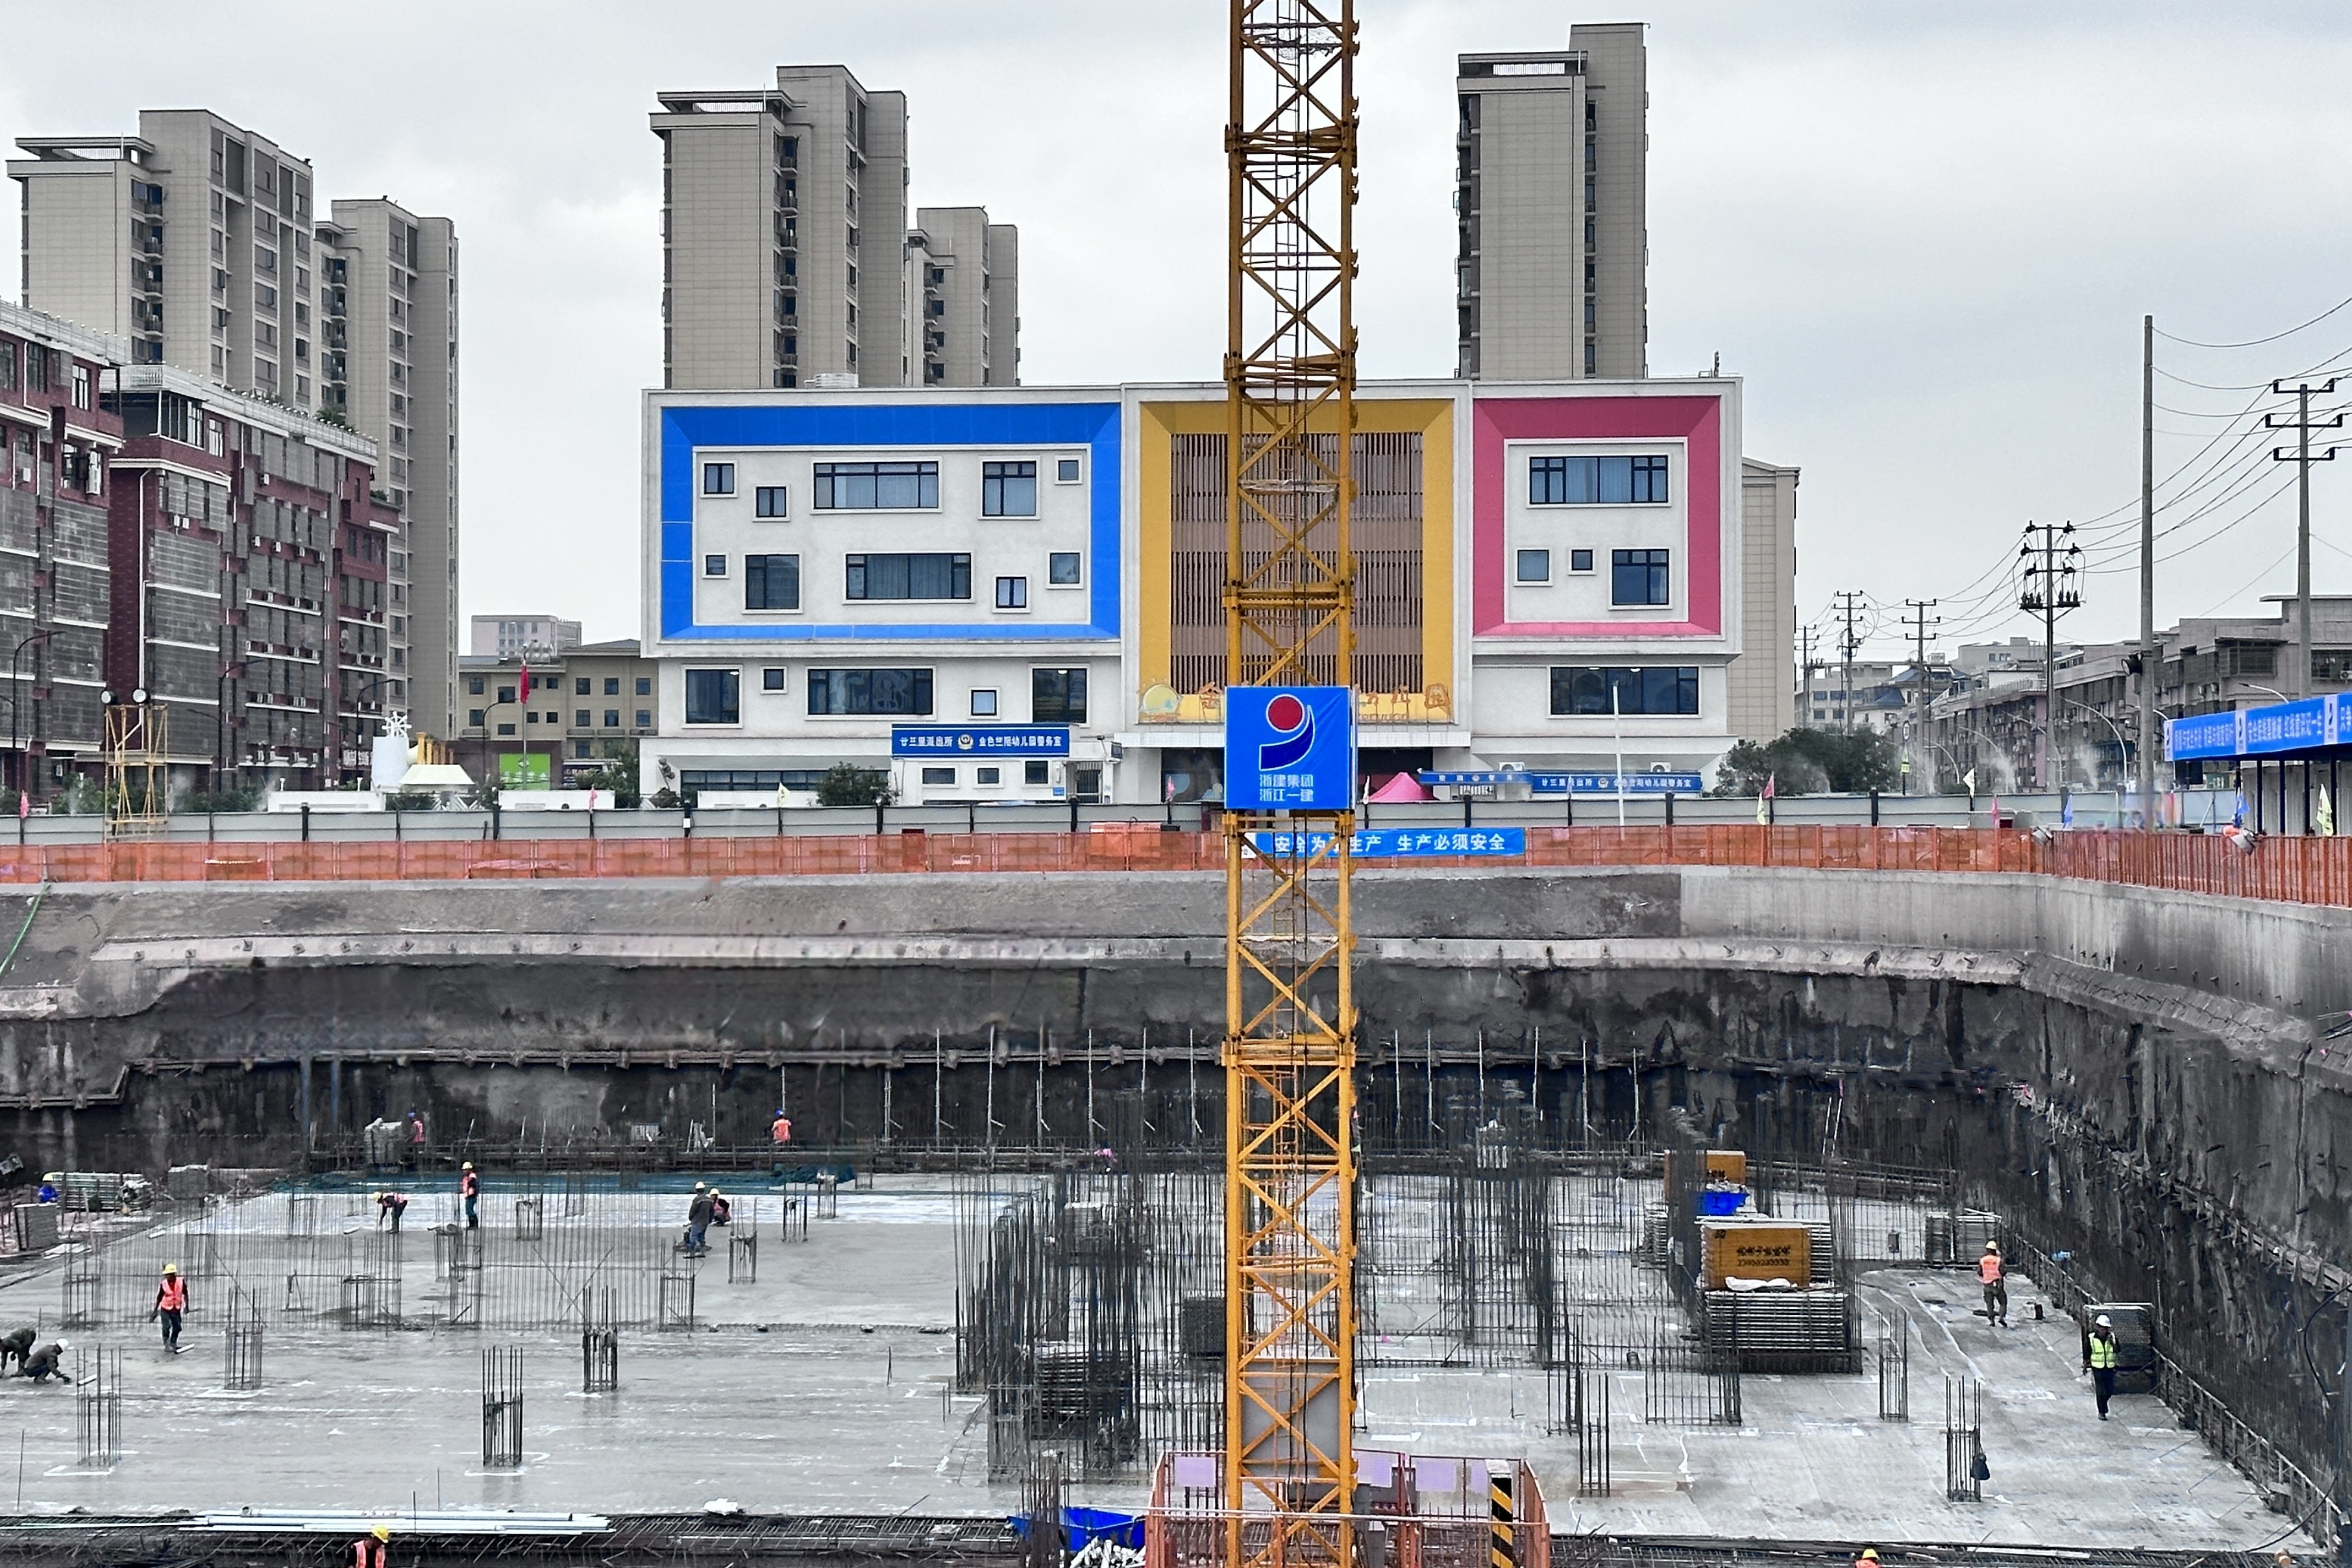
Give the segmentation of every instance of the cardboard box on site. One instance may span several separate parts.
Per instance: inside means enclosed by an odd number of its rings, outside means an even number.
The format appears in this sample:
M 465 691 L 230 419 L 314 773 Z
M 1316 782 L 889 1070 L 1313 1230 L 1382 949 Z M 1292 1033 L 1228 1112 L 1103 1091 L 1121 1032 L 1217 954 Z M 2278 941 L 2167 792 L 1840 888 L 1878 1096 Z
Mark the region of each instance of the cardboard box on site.
M 1747 1185 L 1748 1171 L 1747 1157 L 1743 1150 L 1710 1150 L 1705 1152 L 1702 1182 L 1721 1182 L 1742 1187 Z M 1664 1172 L 1667 1189 L 1673 1190 L 1675 1151 L 1665 1152 Z
M 1721 1289 L 1728 1277 L 1759 1279 L 1786 1279 L 1793 1289 L 1808 1289 L 1811 1281 L 1811 1233 L 1803 1224 L 1780 1221 L 1706 1221 L 1701 1224 L 1704 1289 Z

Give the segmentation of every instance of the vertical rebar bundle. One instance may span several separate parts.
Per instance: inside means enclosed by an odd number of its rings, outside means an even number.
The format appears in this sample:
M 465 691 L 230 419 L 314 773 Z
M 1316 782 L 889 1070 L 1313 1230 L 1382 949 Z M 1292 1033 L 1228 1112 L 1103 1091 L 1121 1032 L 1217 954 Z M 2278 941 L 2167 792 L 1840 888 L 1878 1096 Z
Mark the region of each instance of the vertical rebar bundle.
M 258 1303 L 232 1285 L 226 1322 L 224 1388 L 233 1392 L 253 1391 L 262 1387 L 264 1327 Z
M 1984 1464 L 1982 1444 L 1982 1380 L 1972 1376 L 1955 1377 L 1948 1373 L 1945 1379 L 1945 1435 L 1947 1497 L 1951 1501 L 1981 1501 Z
M 618 1330 L 614 1295 L 611 1290 L 582 1292 L 583 1393 L 593 1394 L 616 1391 L 618 1380 Z
M 120 1458 L 121 1382 L 121 1351 L 100 1346 L 96 1351 L 76 1352 L 76 1378 L 78 1461 L 83 1468 L 110 1468 Z
M 487 1347 L 483 1353 L 482 1416 L 482 1463 L 488 1468 L 515 1468 L 522 1463 L 523 1401 L 522 1350 L 520 1346 Z

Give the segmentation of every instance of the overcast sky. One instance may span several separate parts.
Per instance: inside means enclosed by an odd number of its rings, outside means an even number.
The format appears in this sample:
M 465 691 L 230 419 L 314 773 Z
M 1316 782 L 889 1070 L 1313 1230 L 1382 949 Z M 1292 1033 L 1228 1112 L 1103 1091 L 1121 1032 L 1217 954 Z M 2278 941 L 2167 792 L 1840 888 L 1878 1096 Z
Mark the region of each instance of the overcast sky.
M 2234 343 L 2294 328 L 2352 295 L 2352 7 L 2323 0 L 2251 6 L 2158 3 L 1927 5 L 1674 0 L 1607 10 L 1514 0 L 1364 0 L 1361 342 L 1367 375 L 1449 374 L 1453 57 L 1462 51 L 1559 47 L 1573 19 L 1650 21 L 1651 370 L 1663 375 L 1722 365 L 1744 379 L 1749 453 L 1801 468 L 1799 618 L 1820 622 L 1835 590 L 1866 593 L 1876 648 L 1891 651 L 1905 598 L 1940 597 L 1945 642 L 2020 631 L 2011 560 L 2028 520 L 2079 521 L 2097 565 L 2070 630 L 2084 637 L 2135 635 L 2140 315 L 2183 338 Z M 91 5 L 0 0 L 12 68 L 0 73 L 0 134 L 125 132 L 141 107 L 209 107 L 313 161 L 320 199 L 382 195 L 456 220 L 463 247 L 463 609 L 577 616 L 594 637 L 637 634 L 638 391 L 659 381 L 658 149 L 646 121 L 658 89 L 761 85 L 780 61 L 838 62 L 910 98 L 913 203 L 982 205 L 1022 228 L 1024 380 L 1032 385 L 1214 375 L 1222 345 L 1223 11 L 1213 0 L 846 0 L 835 4 L 437 4 L 322 11 L 312 4 L 113 4 L 94 33 Z M 2231 351 L 2159 341 L 2158 475 L 2169 474 L 2158 617 L 2249 610 L 2294 585 L 2293 490 L 2253 425 L 2266 378 L 2352 363 L 2352 308 L 2273 343 Z M 2316 587 L 2352 592 L 2352 457 L 2314 471 Z

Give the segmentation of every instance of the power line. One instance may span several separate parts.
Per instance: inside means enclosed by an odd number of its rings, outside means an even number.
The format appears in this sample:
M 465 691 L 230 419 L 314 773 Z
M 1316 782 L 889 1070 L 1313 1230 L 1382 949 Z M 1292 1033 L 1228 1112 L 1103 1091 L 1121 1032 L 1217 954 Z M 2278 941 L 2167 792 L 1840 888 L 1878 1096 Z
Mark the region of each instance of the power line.
M 2327 310 L 2298 325 L 2266 337 L 2238 342 L 2209 342 L 2179 337 L 2157 328 L 2156 334 L 2176 343 L 2202 349 L 2228 351 L 2260 346 L 2292 336 L 2322 321 L 2352 305 L 2352 297 L 2348 297 Z

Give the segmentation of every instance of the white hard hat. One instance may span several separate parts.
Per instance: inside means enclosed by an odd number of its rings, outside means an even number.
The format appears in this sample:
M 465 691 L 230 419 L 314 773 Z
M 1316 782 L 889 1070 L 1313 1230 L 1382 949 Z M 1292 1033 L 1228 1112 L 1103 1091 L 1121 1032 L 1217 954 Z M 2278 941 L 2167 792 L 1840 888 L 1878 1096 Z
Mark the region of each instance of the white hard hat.
M 2103 1313 L 2097 1316 L 2095 1320 L 2096 1326 L 2105 1327 L 2112 1327 L 2110 1316 Z

